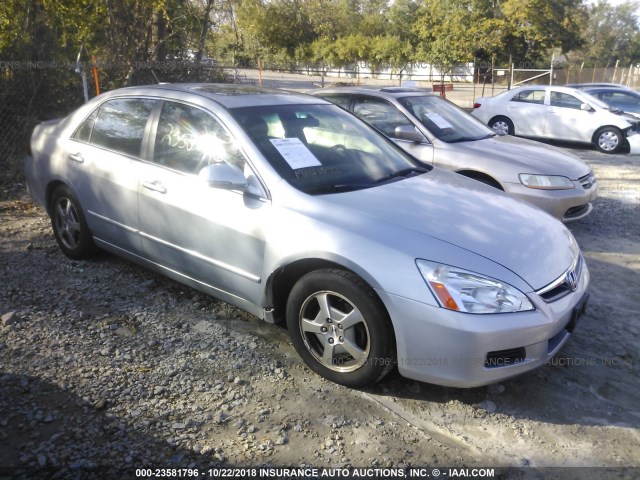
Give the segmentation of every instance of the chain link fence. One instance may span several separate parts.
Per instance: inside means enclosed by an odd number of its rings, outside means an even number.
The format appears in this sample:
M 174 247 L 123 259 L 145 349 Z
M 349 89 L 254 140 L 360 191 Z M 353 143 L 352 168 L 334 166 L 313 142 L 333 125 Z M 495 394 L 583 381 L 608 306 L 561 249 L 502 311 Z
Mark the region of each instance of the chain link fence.
M 144 85 L 165 82 L 199 82 L 247 84 L 261 87 L 282 89 L 303 92 L 322 87 L 338 85 L 399 85 L 403 77 L 382 79 L 373 78 L 360 72 L 346 70 L 328 75 L 325 71 L 310 69 L 272 69 L 240 68 L 220 66 L 213 61 L 209 60 L 200 63 L 186 61 L 164 62 L 157 64 L 144 63 L 124 66 L 96 65 L 95 77 L 92 65 L 66 64 L 42 62 L 0 62 L 0 154 L 4 172 L 21 163 L 28 150 L 30 134 L 36 124 L 45 120 L 62 117 L 80 106 L 85 100 L 85 91 L 88 98 L 93 98 L 98 90 L 117 88 L 113 78 L 124 78 L 127 85 Z M 436 78 L 412 80 L 415 85 L 431 88 Z
M 78 107 L 85 101 L 85 91 L 89 98 L 94 97 L 98 89 L 107 90 L 123 84 L 142 85 L 164 82 L 201 82 L 245 84 L 303 92 L 323 87 L 360 85 L 379 86 L 409 84 L 437 91 L 464 108 L 471 108 L 475 97 L 494 95 L 506 89 L 505 78 L 478 74 L 455 82 L 448 78 L 446 88 L 440 85 L 440 78 L 432 75 L 374 75 L 357 70 L 328 71 L 321 69 L 270 69 L 242 68 L 219 66 L 213 59 L 198 63 L 190 61 L 163 62 L 159 64 L 142 63 L 138 65 L 97 65 L 94 77 L 93 65 L 64 65 L 39 62 L 0 62 L 0 161 L 5 181 L 9 175 L 20 179 L 23 158 L 27 154 L 30 135 L 33 128 L 39 122 L 64 116 Z M 640 85 L 640 70 L 632 65 L 625 69 L 619 68 L 590 69 L 573 67 L 554 69 L 552 83 L 603 81 L 623 83 L 632 86 Z M 550 84 L 549 74 L 531 83 Z

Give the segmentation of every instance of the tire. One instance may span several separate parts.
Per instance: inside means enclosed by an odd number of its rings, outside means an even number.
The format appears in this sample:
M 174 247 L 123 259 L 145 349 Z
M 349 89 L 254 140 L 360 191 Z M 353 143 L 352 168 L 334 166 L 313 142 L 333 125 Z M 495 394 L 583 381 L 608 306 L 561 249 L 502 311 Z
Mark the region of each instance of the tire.
M 96 254 L 97 248 L 94 243 L 83 213 L 78 201 L 68 187 L 63 185 L 56 188 L 52 194 L 50 203 L 51 221 L 54 235 L 59 246 L 63 253 L 68 257 L 74 259 L 84 259 L 89 258 Z
M 499 135 L 514 135 L 515 131 L 513 123 L 509 118 L 503 116 L 499 116 L 492 119 L 488 124 L 489 128 L 493 129 L 493 132 Z
M 362 387 L 373 384 L 382 379 L 395 365 L 395 339 L 389 317 L 383 304 L 371 288 L 359 277 L 351 272 L 335 269 L 313 271 L 302 277 L 291 290 L 287 303 L 286 317 L 290 337 L 296 350 L 310 369 L 330 381 L 350 387 Z
M 618 152 L 621 149 L 625 142 L 623 134 L 618 128 L 612 127 L 605 127 L 597 132 L 594 138 L 594 147 L 601 152 L 610 154 Z

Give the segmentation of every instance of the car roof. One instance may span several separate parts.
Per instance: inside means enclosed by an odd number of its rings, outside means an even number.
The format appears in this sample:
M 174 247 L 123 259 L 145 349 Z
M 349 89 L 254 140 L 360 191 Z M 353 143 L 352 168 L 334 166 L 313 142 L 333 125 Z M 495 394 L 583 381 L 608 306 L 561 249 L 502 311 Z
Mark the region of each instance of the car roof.
M 123 94 L 132 95 L 160 95 L 170 92 L 178 94 L 183 93 L 194 95 L 209 99 L 228 109 L 256 106 L 277 105 L 324 104 L 329 102 L 306 94 L 290 92 L 282 90 L 264 88 L 248 85 L 201 83 L 169 83 L 122 88 L 106 93 L 111 96 L 118 96 Z
M 598 87 L 607 87 L 621 89 L 628 89 L 629 87 L 620 84 L 603 82 L 597 82 L 593 83 L 571 83 L 564 85 L 572 88 L 582 89 Z
M 323 93 L 338 93 L 361 94 L 370 94 L 385 98 L 394 98 L 412 96 L 440 96 L 427 89 L 416 87 L 394 86 L 388 87 L 332 87 L 311 91 L 310 94 L 315 95 L 320 95 Z
M 623 93 L 631 95 L 640 97 L 640 92 L 624 88 L 610 87 L 606 87 L 601 86 L 597 87 L 592 87 L 583 89 L 588 93 L 604 93 L 608 92 L 617 93 Z
M 532 90 L 553 90 L 558 92 L 565 93 L 573 95 L 583 95 L 589 93 L 584 90 L 581 90 L 570 87 L 565 86 L 549 85 L 528 85 L 519 87 L 503 92 L 503 94 L 516 93 L 521 91 Z

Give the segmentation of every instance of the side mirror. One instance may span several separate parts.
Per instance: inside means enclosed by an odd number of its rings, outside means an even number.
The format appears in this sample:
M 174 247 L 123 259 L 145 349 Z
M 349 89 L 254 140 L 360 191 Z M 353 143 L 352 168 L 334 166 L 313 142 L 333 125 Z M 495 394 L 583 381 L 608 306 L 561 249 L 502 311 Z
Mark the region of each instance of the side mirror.
M 243 173 L 237 168 L 225 163 L 215 163 L 207 166 L 200 170 L 199 177 L 205 181 L 210 187 L 228 190 L 236 190 L 247 191 L 249 187 L 248 182 Z
M 415 126 L 409 125 L 403 125 L 395 128 L 394 133 L 394 138 L 397 139 L 405 140 L 417 143 L 421 143 L 427 141 L 423 134 L 418 131 Z
M 586 103 L 582 103 L 580 107 L 581 110 L 584 111 L 591 111 L 593 110 L 591 106 L 590 105 Z

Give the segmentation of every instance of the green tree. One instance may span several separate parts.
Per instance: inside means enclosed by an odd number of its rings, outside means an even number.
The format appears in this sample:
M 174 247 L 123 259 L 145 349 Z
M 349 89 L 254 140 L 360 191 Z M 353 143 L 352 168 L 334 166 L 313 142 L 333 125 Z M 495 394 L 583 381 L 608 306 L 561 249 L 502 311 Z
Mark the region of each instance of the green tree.
M 522 61 L 535 61 L 545 58 L 553 48 L 559 48 L 565 53 L 582 45 L 582 31 L 587 19 L 587 12 L 581 0 L 504 0 L 500 5 L 501 14 L 498 18 L 501 22 L 503 35 L 502 40 L 513 58 Z
M 619 61 L 625 65 L 640 60 L 640 31 L 638 25 L 638 10 L 640 6 L 640 2 L 636 0 L 629 0 L 615 7 L 603 0 L 589 7 L 589 18 L 584 37 L 585 41 L 583 50 L 575 54 L 578 58 L 590 64 L 609 65 Z
M 445 73 L 450 73 L 453 67 L 457 64 L 470 61 L 474 58 L 474 47 L 478 42 L 478 33 L 474 23 L 475 19 L 472 0 L 449 0 L 445 2 L 438 0 L 425 0 L 417 13 L 417 19 L 413 29 L 419 42 L 417 54 L 433 65 L 441 72 L 443 81 Z

